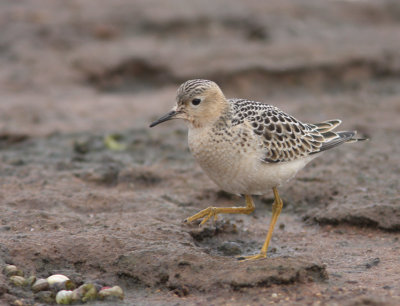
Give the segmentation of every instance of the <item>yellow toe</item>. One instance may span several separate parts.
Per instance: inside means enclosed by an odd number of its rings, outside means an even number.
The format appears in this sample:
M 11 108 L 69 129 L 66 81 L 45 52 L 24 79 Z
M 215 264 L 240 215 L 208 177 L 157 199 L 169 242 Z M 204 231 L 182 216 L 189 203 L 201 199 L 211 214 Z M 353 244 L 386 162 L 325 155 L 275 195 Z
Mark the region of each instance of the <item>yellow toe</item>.
M 238 261 L 239 260 L 243 262 L 246 261 L 262 259 L 267 257 L 266 252 L 265 254 L 263 253 L 259 253 L 259 254 L 247 256 L 242 256 L 238 257 Z

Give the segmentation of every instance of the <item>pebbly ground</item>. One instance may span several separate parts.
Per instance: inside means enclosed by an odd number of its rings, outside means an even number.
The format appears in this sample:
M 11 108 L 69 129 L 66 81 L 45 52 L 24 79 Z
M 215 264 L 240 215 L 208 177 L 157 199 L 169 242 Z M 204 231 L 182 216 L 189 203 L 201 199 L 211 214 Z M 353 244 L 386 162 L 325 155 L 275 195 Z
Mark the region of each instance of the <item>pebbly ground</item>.
M 119 284 L 125 291 L 125 305 L 166 304 L 173 305 L 218 304 L 357 305 L 395 305 L 400 303 L 400 201 L 398 193 L 400 178 L 400 85 L 400 7 L 397 1 L 363 2 L 341 1 L 269 1 L 268 5 L 255 1 L 240 2 L 222 1 L 192 4 L 182 1 L 71 1 L 67 3 L 45 0 L 30 2 L 3 1 L 0 5 L 1 34 L 0 41 L 0 204 L 0 264 L 13 263 L 29 274 L 45 277 L 60 272 L 79 282 L 95 280 L 106 285 Z M 355 129 L 371 141 L 346 145 L 325 154 L 308 166 L 289 184 L 279 189 L 285 204 L 270 246 L 268 260 L 241 263 L 236 260 L 236 255 L 256 253 L 264 241 L 271 214 L 272 193 L 256 198 L 256 211 L 250 216 L 221 216 L 217 222 L 200 227 L 181 223 L 185 218 L 210 205 L 242 205 L 243 199 L 220 191 L 200 170 L 187 149 L 186 129 L 182 122 L 171 122 L 153 129 L 148 128 L 149 122 L 166 112 L 174 103 L 175 91 L 180 82 L 195 77 L 208 78 L 218 82 L 228 97 L 245 97 L 273 104 L 309 123 L 341 117 L 344 129 Z M 0 273 L 0 300 L 12 304 L 17 300 L 29 305 L 36 299 L 29 290 L 14 287 Z M 110 135 L 121 147 L 116 151 L 109 144 Z

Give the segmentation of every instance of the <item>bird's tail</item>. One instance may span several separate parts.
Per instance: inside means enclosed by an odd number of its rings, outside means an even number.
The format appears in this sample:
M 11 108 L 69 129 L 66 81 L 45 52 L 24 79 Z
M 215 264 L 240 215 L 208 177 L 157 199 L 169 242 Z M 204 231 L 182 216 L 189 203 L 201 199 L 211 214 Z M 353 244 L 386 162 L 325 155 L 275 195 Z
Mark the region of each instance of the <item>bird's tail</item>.
M 313 124 L 316 128 L 317 131 L 321 133 L 324 138 L 324 142 L 320 148 L 320 152 L 330 149 L 344 143 L 350 143 L 367 140 L 367 138 L 354 138 L 357 133 L 356 131 L 341 131 L 335 132 L 332 130 L 341 124 L 341 120 L 336 119 L 334 120 L 330 120 L 319 123 Z

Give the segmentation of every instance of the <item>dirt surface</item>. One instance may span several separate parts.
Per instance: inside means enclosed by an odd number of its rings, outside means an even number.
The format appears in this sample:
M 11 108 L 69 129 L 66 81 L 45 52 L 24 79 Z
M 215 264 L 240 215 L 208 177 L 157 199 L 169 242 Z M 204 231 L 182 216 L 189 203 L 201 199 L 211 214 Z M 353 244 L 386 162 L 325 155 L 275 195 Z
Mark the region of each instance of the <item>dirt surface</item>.
M 8 1 L 0 2 L 0 63 L 2 68 L 0 72 L 0 264 L 13 263 L 29 274 L 46 277 L 54 273 L 63 273 L 78 282 L 96 281 L 106 285 L 120 285 L 125 291 L 125 304 L 202 305 L 270 305 L 400 305 L 400 201 L 398 192 L 400 183 L 400 3 L 396 1 L 216 1 L 212 2 L 100 0 L 74 1 Z M 279 189 L 285 205 L 269 248 L 269 258 L 253 262 L 237 262 L 236 255 L 257 253 L 265 238 L 271 214 L 272 194 L 256 198 L 256 211 L 248 216 L 220 216 L 219 221 L 200 227 L 181 223 L 185 218 L 208 206 L 243 205 L 244 199 L 219 191 L 195 163 L 187 148 L 186 129 L 182 122 L 170 122 L 150 130 L 147 124 L 170 109 L 174 102 L 177 85 L 189 78 L 207 78 L 218 82 L 228 97 L 245 97 L 273 104 L 304 121 L 313 122 L 336 118 L 343 119 L 343 129 L 355 129 L 371 141 L 346 145 L 325 154 L 307 167 L 288 185 Z M 16 300 L 29 305 L 38 301 L 31 291 L 12 286 L 4 275 L 0 273 L 0 302 L 12 305 Z M 109 135 L 118 141 L 122 150 L 114 150 L 106 143 Z

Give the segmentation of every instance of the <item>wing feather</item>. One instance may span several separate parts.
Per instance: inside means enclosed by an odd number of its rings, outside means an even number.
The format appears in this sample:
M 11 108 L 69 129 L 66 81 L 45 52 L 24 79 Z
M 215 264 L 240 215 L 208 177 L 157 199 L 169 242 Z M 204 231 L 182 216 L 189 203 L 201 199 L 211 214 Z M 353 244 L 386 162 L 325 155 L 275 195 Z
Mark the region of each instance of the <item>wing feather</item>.
M 330 149 L 346 142 L 350 142 L 354 141 L 355 132 L 333 132 L 332 130 L 342 123 L 339 119 L 330 120 L 315 124 L 303 123 L 274 106 L 244 99 L 229 99 L 232 107 L 232 125 L 244 124 L 250 128 L 254 134 L 258 137 L 262 153 L 262 161 L 270 163 L 274 163 L 291 161 Z

